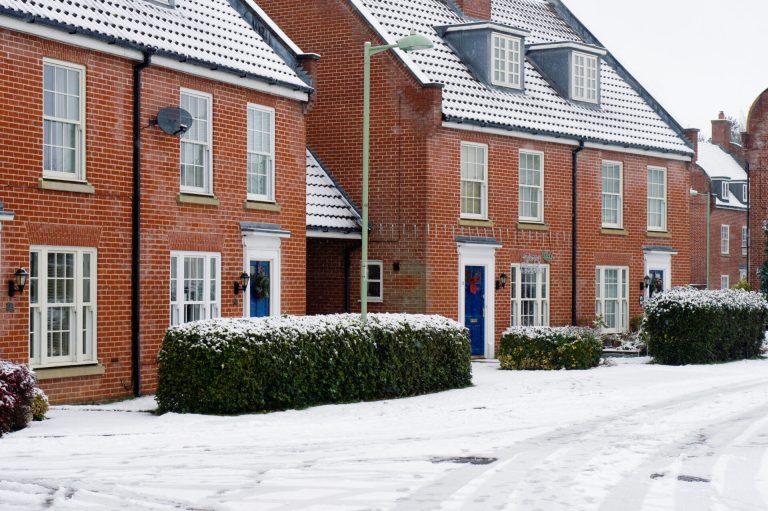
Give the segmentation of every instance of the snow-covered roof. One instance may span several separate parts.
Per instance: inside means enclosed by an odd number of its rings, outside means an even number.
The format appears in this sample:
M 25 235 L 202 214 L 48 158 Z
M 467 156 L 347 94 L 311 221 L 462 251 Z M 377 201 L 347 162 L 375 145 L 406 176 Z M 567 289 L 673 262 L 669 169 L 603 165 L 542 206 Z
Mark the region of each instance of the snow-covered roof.
M 708 142 L 701 141 L 698 145 L 698 150 L 697 163 L 710 178 L 722 178 L 734 181 L 747 181 L 747 176 L 746 172 L 733 157 L 719 146 Z
M 600 143 L 684 154 L 692 153 L 676 123 L 655 102 L 629 75 L 609 54 L 601 61 L 601 107 L 593 108 L 576 104 L 561 96 L 530 62 L 525 63 L 525 92 L 507 91 L 489 86 L 476 78 L 455 52 L 439 37 L 434 27 L 467 23 L 445 0 L 350 0 L 385 41 L 390 43 L 415 31 L 430 38 L 434 45 L 434 49 L 398 55 L 419 80 L 443 84 L 443 114 L 447 121 L 466 122 L 484 126 L 547 135 L 572 137 Z M 584 40 L 547 0 L 492 0 L 492 21 L 530 31 L 525 44 L 572 42 L 601 46 L 596 39 Z
M 158 55 L 171 57 L 177 60 L 231 72 L 306 91 L 311 89 L 292 60 L 297 54 L 298 47 L 288 39 L 252 0 L 176 0 L 173 8 L 146 0 L 0 0 L 0 14 L 78 33 L 100 40 L 135 49 L 155 47 Z M 264 28 L 264 36 L 257 31 L 257 25 Z
M 307 149 L 306 182 L 306 214 L 307 230 L 314 231 L 356 233 L 360 233 L 361 217 L 357 209 L 341 187 L 331 176 L 311 150 Z

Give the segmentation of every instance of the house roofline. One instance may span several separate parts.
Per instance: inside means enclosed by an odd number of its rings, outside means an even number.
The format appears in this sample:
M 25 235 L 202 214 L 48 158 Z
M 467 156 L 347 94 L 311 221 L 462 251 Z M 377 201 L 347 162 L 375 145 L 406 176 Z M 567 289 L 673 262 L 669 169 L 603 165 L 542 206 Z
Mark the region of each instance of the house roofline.
M 310 153 L 317 163 L 330 179 L 341 194 L 343 199 L 358 217 L 356 221 L 360 227 L 362 224 L 362 215 L 360 209 L 343 187 L 329 170 L 327 166 L 309 146 L 307 146 L 306 150 Z
M 84 47 L 134 60 L 141 60 L 143 52 L 147 50 L 147 46 L 123 39 L 112 37 L 95 31 L 34 15 L 30 15 L 5 7 L 0 7 L 0 27 L 24 33 L 57 41 L 66 44 Z M 188 64 L 191 68 L 198 67 L 211 71 L 234 75 L 242 79 L 254 80 L 291 91 L 308 94 L 314 91 L 310 85 L 300 85 L 262 75 L 224 66 L 161 49 L 156 49 L 155 57 L 163 57 L 181 64 Z M 94 40 L 104 45 L 103 47 L 77 43 L 76 39 Z M 126 52 L 109 51 L 109 47 L 116 47 L 130 51 Z M 49 31 L 29 28 L 35 26 L 54 30 Z M 305 77 L 299 75 L 303 82 Z M 205 77 L 215 79 L 210 76 L 202 75 Z M 196 74 L 191 69 L 190 74 Z
M 685 144 L 692 149 L 693 145 L 685 136 L 684 129 L 674 118 L 641 84 L 613 55 L 609 50 L 603 58 L 649 105 L 678 135 Z M 605 47 L 592 33 L 564 4 L 562 0 L 547 0 L 555 9 L 560 16 L 583 40 L 590 44 L 601 47 Z

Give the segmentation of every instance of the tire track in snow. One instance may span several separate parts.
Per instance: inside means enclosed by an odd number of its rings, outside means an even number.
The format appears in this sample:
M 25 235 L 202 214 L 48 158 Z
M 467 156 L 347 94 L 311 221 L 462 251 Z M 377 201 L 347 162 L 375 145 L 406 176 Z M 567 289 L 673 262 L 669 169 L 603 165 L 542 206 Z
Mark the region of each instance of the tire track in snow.
M 626 477 L 647 477 L 651 474 L 637 474 L 637 469 L 649 457 L 665 446 L 680 440 L 687 432 L 681 432 L 674 440 L 661 438 L 655 441 L 650 432 L 643 436 L 647 444 L 632 452 L 626 441 L 637 435 L 638 427 L 659 426 L 659 418 L 684 417 L 693 410 L 710 407 L 713 394 L 724 396 L 736 396 L 751 390 L 768 388 L 766 380 L 761 377 L 738 384 L 727 383 L 595 419 L 556 429 L 550 432 L 523 441 L 493 454 L 500 460 L 491 466 L 470 466 L 455 470 L 398 501 L 396 509 L 403 510 L 480 508 L 485 509 L 518 509 L 550 511 L 554 509 L 596 509 L 607 495 L 609 488 L 618 484 Z M 591 488 L 592 494 L 581 492 L 575 484 L 578 474 L 602 474 L 595 468 L 606 457 L 624 457 L 624 473 L 618 474 L 613 481 L 599 481 Z M 609 445 L 610 440 L 625 442 L 614 448 Z M 554 469 L 561 477 L 556 480 L 550 479 Z M 618 509 L 625 509 L 628 503 L 626 497 Z M 581 499 L 577 504 L 572 499 Z

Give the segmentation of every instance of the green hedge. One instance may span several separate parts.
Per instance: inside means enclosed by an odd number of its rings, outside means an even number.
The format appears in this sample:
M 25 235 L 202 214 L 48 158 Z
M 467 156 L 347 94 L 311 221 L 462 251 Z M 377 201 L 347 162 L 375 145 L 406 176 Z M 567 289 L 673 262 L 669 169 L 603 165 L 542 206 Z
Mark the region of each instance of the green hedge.
M 157 402 L 161 411 L 227 414 L 306 407 L 317 404 L 359 401 L 411 396 L 471 385 L 470 346 L 467 331 L 460 323 L 436 316 L 389 314 L 369 314 L 366 329 L 362 327 L 359 315 L 344 315 L 243 319 L 220 319 L 196 322 L 167 330 L 159 355 Z
M 532 370 L 547 369 L 586 369 L 597 366 L 600 361 L 603 345 L 595 331 L 589 328 L 573 327 L 512 327 L 502 334 L 498 358 L 502 369 Z
M 673 365 L 710 363 L 758 357 L 760 353 L 768 317 L 768 303 L 760 293 L 729 289 L 700 291 L 684 288 L 678 288 L 655 296 L 646 303 L 646 319 L 644 329 L 648 336 L 648 350 L 657 363 Z

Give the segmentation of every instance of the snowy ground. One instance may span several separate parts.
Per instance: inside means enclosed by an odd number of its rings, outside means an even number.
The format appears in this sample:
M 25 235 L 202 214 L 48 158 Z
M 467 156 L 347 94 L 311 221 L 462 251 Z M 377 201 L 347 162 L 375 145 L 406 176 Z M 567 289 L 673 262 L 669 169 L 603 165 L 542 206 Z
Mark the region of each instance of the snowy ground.
M 475 363 L 473 388 L 408 399 L 324 407 L 264 415 L 221 417 L 167 414 L 159 417 L 140 411 L 155 407 L 151 397 L 110 406 L 52 408 L 48 420 L 0 439 L 0 510 L 272 510 L 455 509 L 584 510 L 768 510 L 768 359 L 709 366 L 667 367 L 643 364 L 648 359 L 625 359 L 613 365 L 584 372 L 502 372 L 495 363 Z

